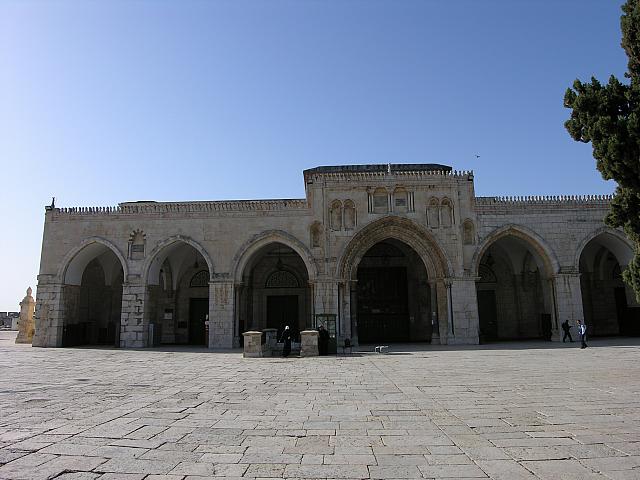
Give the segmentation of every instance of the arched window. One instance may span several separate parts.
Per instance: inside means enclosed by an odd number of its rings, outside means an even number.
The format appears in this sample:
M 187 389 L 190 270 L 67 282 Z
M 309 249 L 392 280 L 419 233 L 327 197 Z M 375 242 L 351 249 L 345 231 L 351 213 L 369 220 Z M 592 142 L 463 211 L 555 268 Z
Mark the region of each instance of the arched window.
M 322 237 L 322 226 L 320 222 L 314 222 L 310 228 L 310 242 L 312 248 L 316 248 L 321 247 Z
M 346 200 L 344 203 L 344 228 L 348 230 L 354 229 L 356 225 L 356 210 L 354 202 L 350 200 Z
M 475 232 L 474 225 L 472 221 L 468 219 L 466 219 L 463 224 L 463 245 L 471 245 L 475 244 Z
M 440 219 L 442 227 L 448 227 L 452 226 L 453 222 L 453 209 L 450 200 L 446 199 L 446 198 L 442 200 L 441 206 Z
M 331 205 L 330 212 L 330 225 L 332 230 L 337 231 L 342 230 L 342 203 L 338 200 L 334 200 Z
M 397 187 L 394 192 L 394 211 L 399 212 L 408 212 L 408 198 L 407 191 L 402 187 Z
M 438 198 L 432 197 L 427 208 L 427 222 L 429 227 L 434 228 L 438 228 L 440 223 L 439 220 L 439 203 Z
M 373 196 L 373 213 L 388 213 L 389 208 L 388 201 L 388 194 L 385 188 L 379 188 L 374 191 Z

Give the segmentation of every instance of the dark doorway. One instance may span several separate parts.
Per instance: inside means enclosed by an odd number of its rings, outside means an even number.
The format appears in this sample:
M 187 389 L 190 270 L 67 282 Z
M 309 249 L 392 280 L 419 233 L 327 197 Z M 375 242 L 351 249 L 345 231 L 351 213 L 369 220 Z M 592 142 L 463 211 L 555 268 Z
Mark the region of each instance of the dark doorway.
M 294 339 L 299 335 L 298 320 L 298 295 L 272 295 L 267 297 L 267 328 L 276 328 L 279 336 L 286 325 L 290 326 Z
M 407 267 L 359 267 L 357 276 L 358 282 L 358 334 L 360 343 L 371 343 L 406 342 L 410 341 L 409 316 L 407 288 Z
M 190 298 L 189 319 L 189 344 L 194 345 L 207 345 L 206 330 L 205 322 L 209 311 L 209 302 L 208 298 Z
M 484 343 L 494 341 L 498 339 L 497 324 L 497 319 L 496 296 L 494 290 L 480 290 L 477 292 L 480 334 L 480 343 Z

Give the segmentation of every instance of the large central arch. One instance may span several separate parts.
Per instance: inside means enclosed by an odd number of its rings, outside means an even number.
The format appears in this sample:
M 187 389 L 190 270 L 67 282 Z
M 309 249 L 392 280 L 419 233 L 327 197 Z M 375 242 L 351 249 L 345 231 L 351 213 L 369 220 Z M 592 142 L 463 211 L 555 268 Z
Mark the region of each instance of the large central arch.
M 429 231 L 412 221 L 403 217 L 389 216 L 371 223 L 358 232 L 346 246 L 340 256 L 338 267 L 337 276 L 344 281 L 357 279 L 357 267 L 362 258 L 371 247 L 378 243 L 388 239 L 393 239 L 401 241 L 413 249 L 420 257 L 424 263 L 429 277 L 442 279 L 453 275 L 453 269 L 449 260 L 433 235 Z
M 399 254 L 390 256 L 395 258 L 384 259 L 382 264 L 396 270 L 389 270 L 389 275 L 397 277 L 399 282 L 406 285 L 407 290 L 389 301 L 407 309 L 403 313 L 410 324 L 404 326 L 406 333 L 403 340 L 398 336 L 389 335 L 387 341 L 439 341 L 441 334 L 444 342 L 448 334 L 448 297 L 445 280 L 453 275 L 453 267 L 432 233 L 412 221 L 402 217 L 388 216 L 370 224 L 358 232 L 342 251 L 336 273 L 339 280 L 339 312 L 342 328 L 342 335 L 358 343 L 361 333 L 364 341 L 378 340 L 374 334 L 359 332 L 358 318 L 367 312 L 370 317 L 374 310 L 363 308 L 360 302 L 364 300 L 363 292 L 369 288 L 385 288 L 384 273 L 373 271 L 380 266 L 371 258 L 379 255 L 376 250 L 396 250 Z M 363 316 L 363 327 L 379 323 Z M 419 299 L 413 306 L 406 296 Z M 381 330 L 389 330 L 388 325 L 382 322 Z M 360 265 L 369 270 L 366 274 L 359 270 Z M 389 322 L 394 314 L 390 312 Z M 367 285 L 357 285 L 367 281 Z

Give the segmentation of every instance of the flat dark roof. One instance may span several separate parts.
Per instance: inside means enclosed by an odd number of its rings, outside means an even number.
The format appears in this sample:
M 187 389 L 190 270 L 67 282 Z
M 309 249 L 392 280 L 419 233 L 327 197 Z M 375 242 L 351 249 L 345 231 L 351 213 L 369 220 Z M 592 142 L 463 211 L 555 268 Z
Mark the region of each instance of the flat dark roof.
M 385 172 L 390 169 L 392 173 L 397 172 L 422 171 L 441 171 L 450 172 L 452 167 L 440 164 L 395 164 L 375 164 L 353 165 L 327 166 L 321 166 L 305 170 L 303 172 L 305 176 L 318 173 L 346 173 L 369 172 Z

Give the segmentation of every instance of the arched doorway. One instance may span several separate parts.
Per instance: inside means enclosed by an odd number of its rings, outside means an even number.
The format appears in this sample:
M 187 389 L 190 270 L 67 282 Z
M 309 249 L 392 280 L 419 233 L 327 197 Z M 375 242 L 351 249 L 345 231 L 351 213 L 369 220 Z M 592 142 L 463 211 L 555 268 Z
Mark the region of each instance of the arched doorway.
M 114 249 L 101 242 L 88 242 L 73 257 L 65 269 L 63 280 L 63 324 L 61 345 L 65 347 L 83 345 L 105 345 L 118 346 L 119 341 L 122 301 L 122 288 L 124 277 L 123 259 L 116 254 Z
M 236 287 L 238 302 L 237 320 L 239 333 L 251 330 L 262 330 L 266 328 L 276 328 L 279 336 L 287 324 L 293 332 L 294 339 L 298 339 L 301 331 L 311 326 L 311 290 L 309 284 L 309 275 L 304 261 L 294 249 L 280 242 L 274 241 L 264 245 L 253 253 L 244 265 L 241 276 L 241 281 Z
M 342 252 L 337 270 L 340 281 L 337 292 L 341 335 L 356 344 L 364 342 L 359 336 L 361 328 L 359 314 L 376 314 L 380 307 L 372 306 L 360 307 L 359 300 L 367 296 L 373 298 L 359 284 L 367 273 L 361 274 L 369 266 L 395 263 L 401 269 L 395 271 L 399 278 L 404 278 L 402 268 L 406 268 L 407 300 L 404 316 L 411 324 L 413 316 L 414 328 L 404 329 L 404 334 L 395 341 L 427 341 L 447 343 L 453 333 L 450 323 L 450 292 L 447 286 L 453 271 L 453 267 L 433 234 L 428 230 L 409 219 L 395 216 L 386 216 L 368 225 L 355 234 Z M 365 326 L 367 342 L 381 337 L 373 332 L 373 328 Z M 395 310 L 400 311 L 405 293 L 399 289 Z M 378 281 L 373 280 L 374 288 L 384 288 L 384 279 L 377 275 Z M 388 259 L 381 258 L 380 250 L 388 251 Z M 380 341 L 387 342 L 391 341 L 386 337 Z
M 640 309 L 633 293 L 625 284 L 622 279 L 622 272 L 633 256 L 633 251 L 627 242 L 615 233 L 604 231 L 597 234 L 586 243 L 581 250 L 579 259 L 580 283 L 582 295 L 583 313 L 588 332 L 591 336 L 622 335 L 640 335 Z
M 431 341 L 432 331 L 432 323 L 431 319 L 432 303 L 426 268 L 420 257 L 411 247 L 396 239 L 388 239 L 377 243 L 368 249 L 357 266 L 357 334 L 360 343 L 381 343 Z
M 210 262 L 203 249 L 182 240 L 175 240 L 163 245 L 152 257 L 147 276 L 147 296 L 145 312 L 147 321 L 152 326 L 150 330 L 154 336 L 149 340 L 149 345 L 168 344 L 185 344 L 205 346 L 209 344 L 208 333 Z
M 476 289 L 478 305 L 480 343 L 504 340 L 535 339 L 551 340 L 554 323 L 554 311 L 551 262 L 543 248 L 532 239 L 517 231 L 506 230 L 484 245 L 478 266 Z

